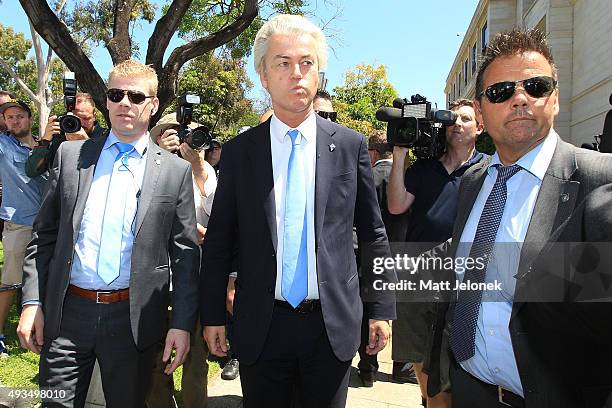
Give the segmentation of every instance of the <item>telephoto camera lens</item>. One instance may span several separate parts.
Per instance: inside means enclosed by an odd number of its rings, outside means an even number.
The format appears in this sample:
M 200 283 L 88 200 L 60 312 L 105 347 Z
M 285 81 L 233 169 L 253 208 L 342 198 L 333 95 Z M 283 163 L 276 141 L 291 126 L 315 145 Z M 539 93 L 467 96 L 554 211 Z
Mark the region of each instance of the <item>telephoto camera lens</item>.
M 68 114 L 61 116 L 58 118 L 60 130 L 65 133 L 73 133 L 78 132 L 81 128 L 81 122 L 79 117 L 69 112 Z

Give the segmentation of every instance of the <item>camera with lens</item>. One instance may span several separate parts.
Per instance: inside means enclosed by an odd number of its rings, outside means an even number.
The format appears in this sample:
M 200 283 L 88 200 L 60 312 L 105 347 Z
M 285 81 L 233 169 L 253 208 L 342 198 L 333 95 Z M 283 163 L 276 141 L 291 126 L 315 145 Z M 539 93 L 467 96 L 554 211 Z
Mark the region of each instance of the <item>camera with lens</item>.
M 78 132 L 81 128 L 81 119 L 72 112 L 75 108 L 76 104 L 77 84 L 74 72 L 65 72 L 63 82 L 64 105 L 67 112 L 63 115 L 58 117 L 59 126 L 61 131 L 60 136 L 64 136 L 65 133 L 73 133 Z
M 192 123 L 193 113 L 193 106 L 199 104 L 200 104 L 200 97 L 196 95 L 186 94 L 178 97 L 176 116 L 177 121 L 179 124 L 178 136 L 181 143 L 186 142 L 192 149 L 201 150 L 208 148 L 210 146 L 212 138 L 209 128 L 205 126 L 200 126 L 192 129 L 188 126 Z
M 381 121 L 387 122 L 387 140 L 390 146 L 399 146 L 411 148 L 418 159 L 439 158 L 445 151 L 445 133 L 442 126 L 450 126 L 454 124 L 457 118 L 457 114 L 449 110 L 438 110 L 423 96 L 417 94 L 412 96 L 409 101 L 405 98 L 396 98 L 393 102 L 393 107 L 381 107 L 376 113 L 376 118 Z

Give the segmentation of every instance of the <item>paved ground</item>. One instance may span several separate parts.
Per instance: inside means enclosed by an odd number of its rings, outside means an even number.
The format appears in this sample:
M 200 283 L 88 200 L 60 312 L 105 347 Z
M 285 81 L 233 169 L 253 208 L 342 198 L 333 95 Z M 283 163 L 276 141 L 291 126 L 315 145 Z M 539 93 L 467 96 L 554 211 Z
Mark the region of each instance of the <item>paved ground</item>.
M 417 408 L 421 406 L 420 392 L 417 385 L 409 384 L 397 384 L 390 381 L 390 374 L 392 369 L 391 354 L 391 349 L 389 345 L 383 352 L 379 354 L 380 372 L 377 380 L 372 388 L 362 388 L 356 369 L 358 358 L 353 360 L 348 395 L 347 408 L 394 408 L 398 407 Z M 240 380 L 226 381 L 218 377 L 209 382 L 209 408 L 238 408 L 242 407 Z

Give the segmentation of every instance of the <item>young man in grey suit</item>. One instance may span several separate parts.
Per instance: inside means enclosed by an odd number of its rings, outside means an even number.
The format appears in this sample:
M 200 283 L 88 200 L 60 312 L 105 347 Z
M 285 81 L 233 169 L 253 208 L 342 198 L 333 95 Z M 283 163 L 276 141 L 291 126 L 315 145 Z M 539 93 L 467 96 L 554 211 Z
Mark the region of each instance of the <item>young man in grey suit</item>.
M 23 310 L 18 329 L 21 346 L 41 354 L 39 381 L 40 387 L 67 391 L 51 393 L 50 398 L 42 401 L 44 406 L 83 407 L 95 360 L 99 362 L 106 403 L 110 407 L 143 407 L 154 358 L 162 346 L 166 374 L 172 373 L 182 362 L 189 351 L 189 334 L 194 328 L 197 311 L 197 297 L 199 250 L 196 240 L 196 226 L 191 170 L 188 163 L 161 149 L 150 140 L 147 131 L 151 115 L 158 109 L 157 78 L 153 69 L 132 60 L 114 66 L 109 76 L 107 99 L 111 128 L 104 137 L 84 141 L 62 143 L 57 153 L 49 183 L 27 252 L 24 268 Z M 169 293 L 170 269 L 174 293 L 172 297 L 172 320 L 168 323 L 165 319 L 170 302 Z M 176 353 L 174 359 L 169 358 L 174 349 Z
M 452 302 L 436 304 L 438 315 L 430 360 L 428 390 L 430 395 L 437 393 L 449 367 L 453 407 L 517 407 L 538 408 L 603 407 L 612 390 L 612 360 L 609 318 L 610 301 L 587 306 L 573 302 L 571 294 L 582 274 L 570 273 L 574 259 L 551 255 L 558 236 L 573 242 L 601 240 L 601 235 L 592 234 L 582 220 L 596 217 L 610 226 L 610 210 L 601 207 L 601 199 L 610 200 L 599 187 L 612 181 L 612 157 L 572 146 L 559 138 L 552 125 L 559 110 L 559 93 L 555 63 L 543 34 L 537 31 L 514 30 L 497 34 L 488 47 L 476 79 L 476 109 L 497 149 L 492 158 L 472 167 L 462 178 L 457 216 L 451 242 L 430 252 L 429 256 L 452 256 L 466 267 L 447 270 L 444 279 L 452 282 L 451 289 L 440 298 Z M 475 286 L 456 288 L 455 280 Z M 489 284 L 489 290 L 482 290 L 482 284 Z M 470 258 L 473 266 L 467 267 Z
M 256 35 L 254 52 L 256 68 L 262 83 L 271 96 L 274 114 L 269 120 L 241 134 L 224 145 L 218 186 L 203 249 L 201 284 L 201 316 L 204 335 L 212 353 L 223 356 L 227 351 L 225 334 L 227 281 L 236 251 L 239 264 L 234 306 L 235 332 L 232 345 L 238 355 L 245 407 L 289 407 L 295 387 L 299 385 L 299 399 L 304 407 L 344 407 L 346 399 L 350 362 L 359 347 L 362 309 L 352 235 L 354 220 L 360 241 L 378 256 L 390 256 L 389 248 L 377 201 L 365 139 L 362 135 L 320 117 L 313 111 L 313 101 L 319 81 L 318 72 L 325 67 L 326 42 L 321 30 L 302 16 L 279 15 L 267 22 Z M 389 320 L 395 318 L 395 295 L 372 298 L 365 311 L 370 320 L 368 352 L 374 354 L 386 347 L 389 334 Z M 383 281 L 395 281 L 394 270 L 377 278 Z M 366 279 L 373 278 L 372 268 L 363 263 Z

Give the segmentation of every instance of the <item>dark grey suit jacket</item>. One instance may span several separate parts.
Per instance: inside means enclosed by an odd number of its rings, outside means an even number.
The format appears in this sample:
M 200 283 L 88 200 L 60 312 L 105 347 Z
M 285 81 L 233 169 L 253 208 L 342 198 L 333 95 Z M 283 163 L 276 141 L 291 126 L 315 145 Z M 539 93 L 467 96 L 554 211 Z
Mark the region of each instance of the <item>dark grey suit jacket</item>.
M 153 143 L 149 142 L 143 182 L 136 217 L 136 229 L 131 260 L 130 293 L 130 317 L 134 341 L 139 348 L 145 348 L 163 338 L 167 330 L 167 311 L 170 303 L 169 286 L 171 268 L 173 289 L 171 328 L 193 331 L 197 313 L 198 276 L 200 254 L 196 239 L 196 226 L 191 169 L 188 163 L 161 149 Z M 69 282 L 74 250 L 96 165 L 106 140 L 106 136 L 81 142 L 63 142 L 59 148 L 40 210 L 33 227 L 33 238 L 27 248 L 24 266 L 23 301 L 41 300 L 45 318 L 44 337 L 54 339 L 59 335 L 63 306 Z
M 571 404 L 583 391 L 578 382 L 568 380 L 584 374 L 574 366 L 577 361 L 586 358 L 582 352 L 596 343 L 589 344 L 588 336 L 571 347 L 541 330 L 543 321 L 536 324 L 527 324 L 545 302 L 535 302 L 530 286 L 545 273 L 536 267 L 543 259 L 552 259 L 548 249 L 570 222 L 584 214 L 584 202 L 595 189 L 612 181 L 612 156 L 578 148 L 559 139 L 553 157 L 544 177 L 530 221 L 520 257 L 512 315 L 509 327 L 515 356 L 528 407 L 558 407 L 588 406 Z M 434 395 L 447 385 L 449 365 L 452 359 L 448 345 L 448 335 L 451 329 L 454 296 L 452 292 L 441 293 L 434 298 L 437 318 L 426 368 L 429 373 L 428 394 Z M 451 240 L 429 252 L 430 256 L 454 256 L 466 222 L 486 176 L 490 159 L 474 166 L 464 174 L 461 184 L 457 218 Z M 549 322 L 554 326 L 567 326 L 561 321 L 568 318 L 558 314 L 557 321 Z M 589 237 L 575 233 L 572 239 L 576 241 L 587 241 Z M 455 281 L 453 276 L 449 276 L 447 272 L 436 279 Z M 563 379 L 551 374 L 556 371 L 568 376 Z M 545 347 L 533 347 L 538 343 L 544 343 Z M 566 298 L 561 297 L 556 300 L 566 302 Z M 540 353 L 547 349 L 546 356 Z M 453 388 L 452 392 L 463 392 Z M 557 362 L 559 369 L 553 368 Z
M 274 292 L 277 273 L 276 252 L 277 244 L 271 147 L 270 140 L 270 120 L 230 140 L 224 146 L 218 186 L 203 248 L 201 282 L 201 318 L 203 327 L 224 325 L 226 318 L 225 303 L 227 282 L 237 247 L 239 268 L 234 305 L 234 326 L 235 334 L 232 346 L 238 353 L 241 363 L 251 364 L 257 360 L 268 334 L 274 308 Z M 389 248 L 376 196 L 370 162 L 364 137 L 353 131 L 317 116 L 315 195 L 315 237 L 318 286 L 325 327 L 333 350 L 338 359 L 345 361 L 352 359 L 359 345 L 362 304 L 354 252 L 352 234 L 354 221 L 360 242 L 368 246 L 371 256 L 389 256 Z M 366 305 L 366 316 L 373 319 L 395 319 L 395 294 L 386 292 Z M 384 281 L 396 281 L 395 274 L 393 270 L 377 277 Z M 372 268 L 364 268 L 366 278 L 373 279 Z

